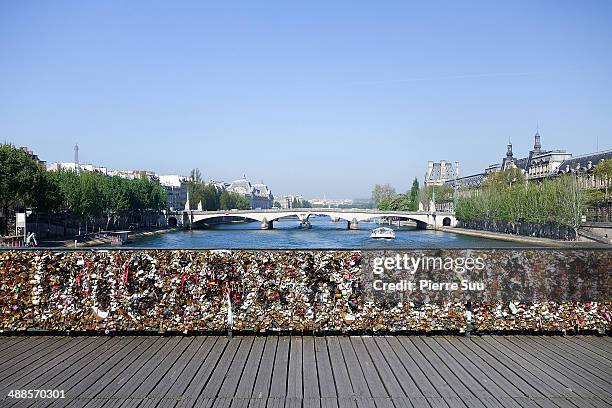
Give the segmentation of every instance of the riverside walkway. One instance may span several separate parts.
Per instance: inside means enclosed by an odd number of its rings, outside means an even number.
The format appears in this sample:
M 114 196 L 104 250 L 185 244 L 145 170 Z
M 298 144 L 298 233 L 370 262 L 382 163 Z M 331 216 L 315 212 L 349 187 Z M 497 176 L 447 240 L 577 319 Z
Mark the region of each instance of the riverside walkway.
M 520 336 L 450 337 L 442 336 L 315 337 L 311 336 L 223 337 L 214 336 L 188 337 L 135 336 L 103 337 L 24 336 L 20 337 L 0 337 L 0 407 L 116 407 L 317 408 L 504 407 L 612 407 L 612 339 L 608 337 L 570 336 L 566 337 Z M 7 399 L 8 390 L 64 390 L 65 399 Z

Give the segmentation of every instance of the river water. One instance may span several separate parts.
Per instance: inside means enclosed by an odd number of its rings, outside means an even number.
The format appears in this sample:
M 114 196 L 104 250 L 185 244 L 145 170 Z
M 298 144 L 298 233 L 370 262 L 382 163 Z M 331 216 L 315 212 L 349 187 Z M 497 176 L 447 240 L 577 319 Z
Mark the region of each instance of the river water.
M 347 230 L 347 221 L 333 222 L 327 217 L 310 217 L 312 229 L 301 228 L 298 219 L 283 219 L 274 221 L 274 230 L 261 230 L 259 222 L 217 225 L 213 228 L 187 231 L 183 230 L 134 240 L 127 245 L 131 247 L 199 249 L 203 248 L 226 249 L 288 249 L 292 248 L 307 249 L 352 249 L 375 248 L 458 248 L 527 247 L 528 245 L 511 242 L 474 237 L 438 231 L 417 229 L 410 227 L 394 227 L 397 238 L 389 240 L 370 239 L 371 230 L 379 226 L 373 222 L 359 222 L 359 230 Z

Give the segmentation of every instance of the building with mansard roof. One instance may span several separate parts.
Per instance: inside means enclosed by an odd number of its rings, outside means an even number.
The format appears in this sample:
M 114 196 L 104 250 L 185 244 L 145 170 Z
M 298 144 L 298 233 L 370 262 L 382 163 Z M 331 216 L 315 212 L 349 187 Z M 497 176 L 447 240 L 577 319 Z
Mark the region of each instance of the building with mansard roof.
M 454 187 L 475 188 L 480 186 L 488 174 L 513 168 L 521 169 L 527 180 L 536 181 L 568 173 L 581 173 L 587 181 L 586 185 L 590 187 L 596 187 L 597 183 L 592 176 L 593 167 L 603 160 L 612 158 L 612 150 L 572 157 L 572 154 L 564 150 L 547 150 L 542 148 L 540 135 L 538 131 L 534 136 L 534 144 L 527 156 L 520 158 L 515 158 L 512 144 L 508 143 L 505 157 L 499 162 L 488 166 L 483 172 L 468 176 L 447 180 L 444 184 Z M 428 163 L 428 170 L 432 166 Z
M 273 202 L 274 198 L 271 191 L 267 185 L 260 183 L 251 184 L 247 179 L 243 178 L 243 179 L 236 180 L 226 187 L 226 191 L 240 194 L 247 198 L 250 202 L 251 209 L 269 209 L 273 207 Z
M 442 185 L 449 181 L 453 180 L 457 178 L 459 174 L 459 163 L 455 161 L 455 166 L 453 167 L 452 163 L 442 160 L 438 162 L 429 161 L 426 173 L 425 172 L 424 182 L 425 186 Z

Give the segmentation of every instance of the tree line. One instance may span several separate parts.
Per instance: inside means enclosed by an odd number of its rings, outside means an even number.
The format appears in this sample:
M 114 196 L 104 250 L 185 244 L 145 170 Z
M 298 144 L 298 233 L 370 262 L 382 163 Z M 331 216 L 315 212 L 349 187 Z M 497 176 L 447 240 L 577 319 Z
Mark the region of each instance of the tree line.
M 236 209 L 243 210 L 250 209 L 250 200 L 241 194 L 224 190 L 220 191 L 213 183 L 208 183 L 204 182 L 199 169 L 192 169 L 191 176 L 188 185 L 190 208 L 194 209 L 198 207 L 200 202 L 202 205 L 202 209 L 208 211 L 225 210 Z
M 435 197 L 435 203 L 438 204 L 452 201 L 453 197 L 453 189 L 448 186 L 425 186 L 421 188 L 416 177 L 413 182 L 410 190 L 405 193 L 397 193 L 394 187 L 388 184 L 379 185 L 375 185 L 372 192 L 372 201 L 377 209 L 385 211 L 417 211 L 419 208 L 419 203 L 422 204 L 424 210 L 428 210 L 429 204 L 432 198 Z
M 77 222 L 80 227 L 83 222 L 86 231 L 93 231 L 101 228 L 112 229 L 118 225 L 125 226 L 131 223 L 152 222 L 152 213 L 167 208 L 167 198 L 165 189 L 156 182 L 145 177 L 133 179 L 126 179 L 116 176 L 109 176 L 94 172 L 79 172 L 66 170 L 48 171 L 27 153 L 8 144 L 1 144 L 0 149 L 0 205 L 4 215 L 0 233 L 4 235 L 11 233 L 8 225 L 10 214 L 15 210 L 31 209 L 48 217 L 49 222 L 59 216 L 63 218 L 65 226 Z
M 548 178 L 538 182 L 528 182 L 520 169 L 513 168 L 488 175 L 480 188 L 463 190 L 458 193 L 455 206 L 457 219 L 462 221 L 526 223 L 538 224 L 555 223 L 569 227 L 576 232 L 587 209 L 599 205 L 609 199 L 608 186 L 612 177 L 612 160 L 605 160 L 594 167 L 594 176 L 604 181 L 605 192 L 595 188 L 586 188 L 583 176 L 574 174 L 568 174 L 553 178 Z

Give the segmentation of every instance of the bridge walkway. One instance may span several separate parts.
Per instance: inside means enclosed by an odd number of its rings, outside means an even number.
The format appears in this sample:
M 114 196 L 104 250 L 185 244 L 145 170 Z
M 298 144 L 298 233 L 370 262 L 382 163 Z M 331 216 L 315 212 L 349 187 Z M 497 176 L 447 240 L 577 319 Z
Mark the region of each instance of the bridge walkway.
M 144 408 L 160 407 L 251 408 L 405 408 L 434 407 L 612 407 L 612 339 L 605 337 L 484 336 L 471 338 L 439 336 L 426 337 L 386 336 L 321 337 L 305 336 L 242 336 L 231 338 L 215 336 L 184 337 L 140 336 L 96 337 L 25 336 L 21 337 L 0 337 L 0 407 L 121 407 Z M 11 399 L 6 396 L 11 389 L 29 390 L 48 389 L 65 390 L 65 399 Z

